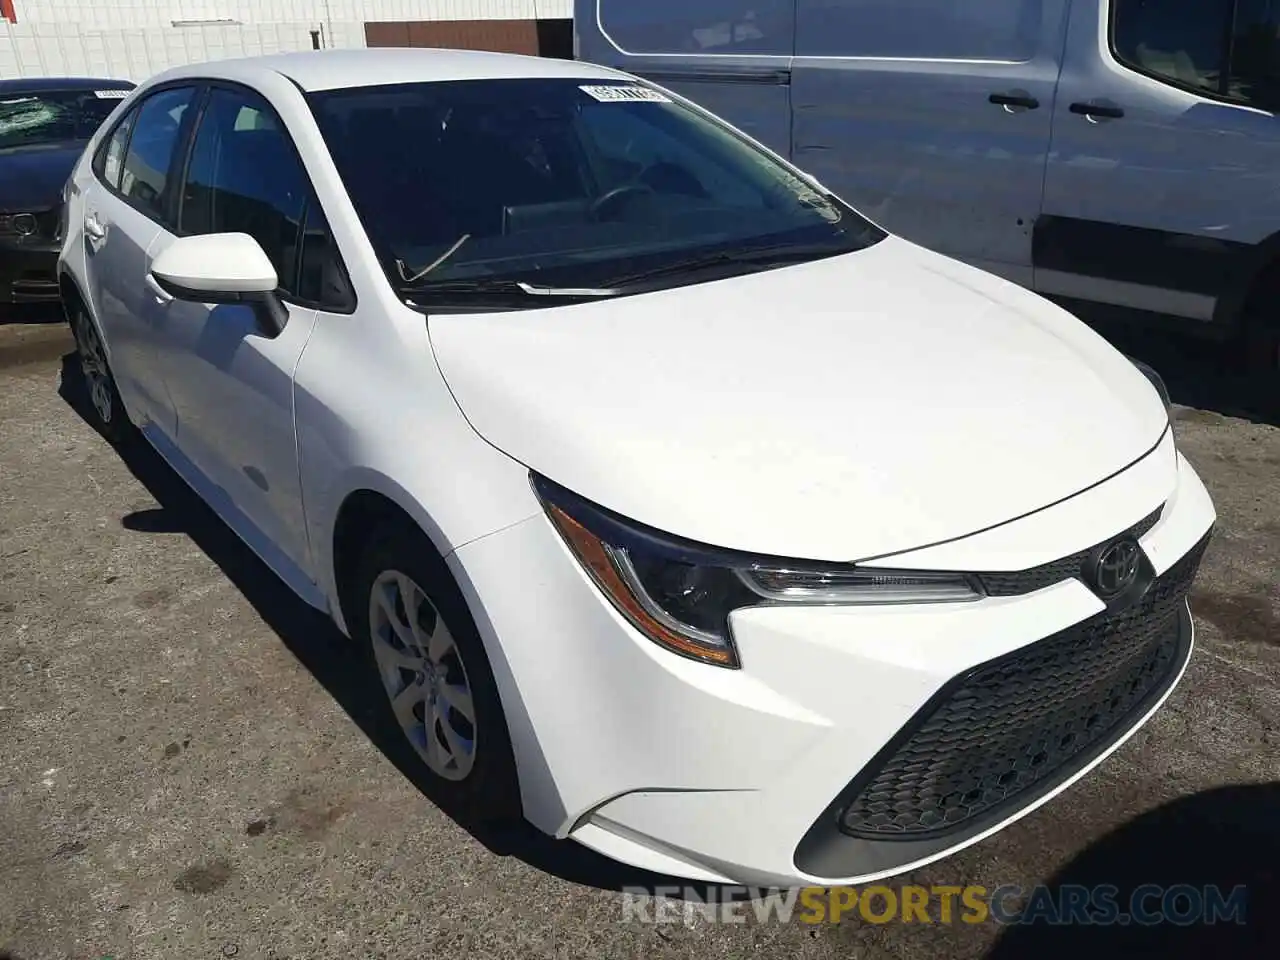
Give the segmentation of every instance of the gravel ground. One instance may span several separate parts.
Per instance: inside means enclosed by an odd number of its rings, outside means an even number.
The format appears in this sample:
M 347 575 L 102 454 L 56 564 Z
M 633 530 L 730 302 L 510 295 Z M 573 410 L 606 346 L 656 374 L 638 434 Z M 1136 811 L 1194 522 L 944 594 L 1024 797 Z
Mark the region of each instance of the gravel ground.
M 1130 334 L 1126 347 L 1166 371 L 1178 400 L 1180 442 L 1215 496 L 1221 522 L 1193 599 L 1200 647 L 1185 679 L 1164 710 L 1091 778 L 993 839 L 905 879 L 922 884 L 1170 884 L 1250 886 L 1246 925 L 1063 928 L 980 925 L 712 923 L 697 916 L 672 925 L 624 922 L 621 886 L 653 882 L 577 848 L 518 831 L 491 836 L 440 810 L 410 774 L 403 750 L 383 726 L 351 651 L 328 622 L 299 603 L 155 459 L 140 453 L 122 461 L 81 419 L 63 326 L 0 323 L 0 954 L 12 958 L 405 958 L 435 955 L 501 957 L 942 957 L 1275 955 L 1280 861 L 1280 587 L 1280 420 L 1265 388 L 1247 393 L 1220 374 L 1215 350 Z

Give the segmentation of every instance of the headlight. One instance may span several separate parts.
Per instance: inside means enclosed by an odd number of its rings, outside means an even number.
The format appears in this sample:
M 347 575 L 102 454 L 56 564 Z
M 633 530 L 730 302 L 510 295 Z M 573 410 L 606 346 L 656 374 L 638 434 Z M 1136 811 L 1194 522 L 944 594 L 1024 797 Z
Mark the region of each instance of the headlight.
M 761 605 L 835 605 L 923 603 L 972 601 L 983 595 L 975 579 L 963 574 L 902 572 L 780 559 L 718 549 L 667 535 L 614 514 L 535 474 L 531 479 L 550 520 L 598 587 L 625 618 L 655 643 L 681 656 L 729 668 L 740 665 L 727 621 L 732 610 Z
M 1163 378 L 1150 366 L 1143 362 L 1128 356 L 1129 361 L 1146 377 L 1156 390 L 1163 402 L 1167 412 L 1172 416 L 1172 405 L 1170 395 Z

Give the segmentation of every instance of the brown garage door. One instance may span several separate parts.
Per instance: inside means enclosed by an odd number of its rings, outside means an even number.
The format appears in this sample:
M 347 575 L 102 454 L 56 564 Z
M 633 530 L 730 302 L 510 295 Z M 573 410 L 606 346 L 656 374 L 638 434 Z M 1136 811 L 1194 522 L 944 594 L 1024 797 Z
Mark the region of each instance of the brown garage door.
M 572 20 L 478 20 L 454 21 L 365 22 L 366 43 L 370 47 L 427 47 L 483 50 L 572 59 Z

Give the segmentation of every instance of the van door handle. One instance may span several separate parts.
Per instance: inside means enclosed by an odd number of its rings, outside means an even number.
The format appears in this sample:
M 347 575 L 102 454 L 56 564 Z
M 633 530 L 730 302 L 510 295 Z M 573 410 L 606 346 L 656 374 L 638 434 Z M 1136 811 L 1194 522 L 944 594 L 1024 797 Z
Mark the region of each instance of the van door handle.
M 1125 113 L 1121 107 L 1107 104 L 1077 102 L 1071 104 L 1069 108 L 1071 113 L 1084 116 L 1092 122 L 1097 122 L 1098 118 L 1117 119 L 1124 117 Z
M 1024 92 L 1016 91 L 1009 93 L 992 93 L 988 99 L 990 103 L 1004 107 L 1010 112 L 1014 112 L 1009 108 L 1018 108 L 1031 110 L 1039 108 L 1040 103 L 1038 99 Z

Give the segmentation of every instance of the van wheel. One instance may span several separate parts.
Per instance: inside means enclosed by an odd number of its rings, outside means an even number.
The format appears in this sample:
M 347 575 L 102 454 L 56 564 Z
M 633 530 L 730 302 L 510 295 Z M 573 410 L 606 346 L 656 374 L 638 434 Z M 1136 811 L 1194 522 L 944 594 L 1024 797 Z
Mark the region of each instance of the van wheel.
M 82 304 L 72 301 L 66 305 L 77 350 L 84 384 L 88 393 L 95 428 L 114 446 L 123 446 L 134 437 L 135 429 L 126 412 L 106 356 L 106 352 L 97 329 Z
M 1245 372 L 1251 375 L 1268 377 L 1280 374 L 1280 260 L 1265 270 L 1255 281 L 1242 310 L 1239 341 L 1241 362 Z
M 1259 318 L 1251 318 L 1244 332 L 1244 345 L 1246 366 L 1249 373 L 1259 376 L 1280 376 L 1280 316 L 1269 317 L 1264 321 Z M 1280 305 L 1273 305 L 1279 314 Z
M 425 536 L 398 523 L 384 523 L 372 532 L 354 573 L 351 595 L 360 604 L 349 625 L 384 693 L 389 714 L 414 750 L 441 803 L 486 822 L 518 819 L 521 809 L 515 763 L 499 694 L 483 644 L 461 593 L 446 566 Z

